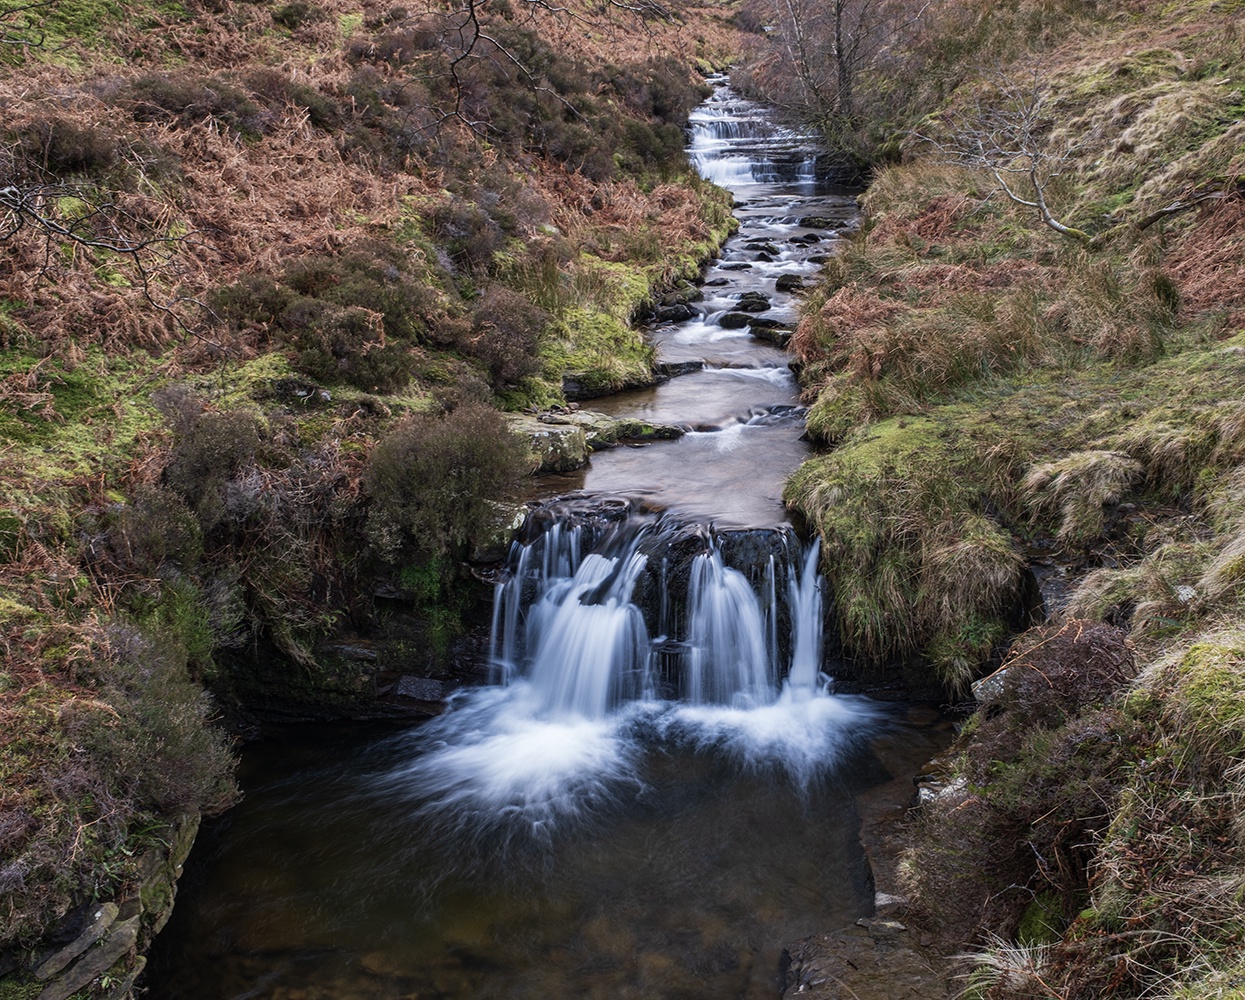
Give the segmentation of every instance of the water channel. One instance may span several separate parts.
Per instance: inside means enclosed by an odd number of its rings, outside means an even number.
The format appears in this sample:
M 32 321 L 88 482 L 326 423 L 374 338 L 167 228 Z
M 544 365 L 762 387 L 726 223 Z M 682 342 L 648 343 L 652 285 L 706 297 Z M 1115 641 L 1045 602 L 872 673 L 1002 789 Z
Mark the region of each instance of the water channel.
M 496 685 L 457 694 L 442 717 L 418 726 L 294 727 L 248 751 L 242 772 L 245 800 L 200 836 L 170 925 L 158 941 L 147 982 L 153 996 L 208 1000 L 347 1000 L 351 998 L 628 998 L 696 1000 L 778 997 L 784 944 L 871 912 L 872 892 L 858 836 L 855 794 L 890 777 L 878 757 L 906 740 L 895 709 L 834 693 L 821 658 L 824 608 L 815 552 L 795 537 L 780 503 L 782 481 L 806 455 L 796 386 L 783 351 L 752 333 L 778 337 L 795 319 L 795 296 L 774 286 L 812 276 L 855 212 L 853 196 L 820 180 L 810 145 L 769 125 L 764 112 L 716 80 L 714 94 L 692 117 L 691 155 L 705 175 L 734 193 L 742 226 L 706 277 L 693 317 L 652 330 L 662 361 L 703 363 L 703 368 L 651 389 L 592 403 L 594 408 L 682 425 L 688 433 L 676 441 L 598 453 L 587 470 L 549 483 L 549 494 L 580 491 L 535 515 L 497 590 L 492 658 Z M 738 326 L 740 315 L 774 322 Z

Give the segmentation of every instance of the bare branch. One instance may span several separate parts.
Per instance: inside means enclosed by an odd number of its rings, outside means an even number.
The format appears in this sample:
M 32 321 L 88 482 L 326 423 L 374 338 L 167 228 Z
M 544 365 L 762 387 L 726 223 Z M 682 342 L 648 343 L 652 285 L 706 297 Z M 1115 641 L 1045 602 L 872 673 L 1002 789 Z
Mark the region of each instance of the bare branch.
M 43 240 L 43 261 L 37 272 L 42 277 L 54 271 L 62 249 L 81 249 L 95 254 L 123 258 L 128 264 L 128 278 L 151 307 L 167 315 L 184 334 L 201 341 L 222 354 L 225 347 L 189 327 L 178 306 L 203 304 L 188 296 L 176 295 L 166 300 L 156 297 L 160 279 L 174 275 L 176 255 L 187 246 L 202 245 L 194 232 L 178 235 L 132 235 L 144 225 L 109 198 L 98 198 L 94 192 L 70 185 L 30 182 L 9 184 L 0 188 L 0 246 L 28 230 Z
M 949 138 L 943 139 L 920 133 L 915 136 L 943 151 L 952 162 L 988 171 L 1005 197 L 1017 205 L 1035 210 L 1042 223 L 1061 235 L 1088 244 L 1093 240 L 1091 234 L 1059 220 L 1050 207 L 1046 196 L 1053 182 L 1067 173 L 1076 150 L 1074 146 L 1054 149 L 1047 135 L 1051 125 L 1047 108 L 1049 93 L 1037 69 L 1024 81 L 998 76 L 990 93 L 978 100 L 970 111 L 951 121 Z
M 6 2 L 0 5 L 0 45 L 23 47 L 39 47 L 44 44 L 45 34 L 37 28 L 35 20 L 36 13 L 54 6 L 57 0 L 25 0 L 25 2 Z

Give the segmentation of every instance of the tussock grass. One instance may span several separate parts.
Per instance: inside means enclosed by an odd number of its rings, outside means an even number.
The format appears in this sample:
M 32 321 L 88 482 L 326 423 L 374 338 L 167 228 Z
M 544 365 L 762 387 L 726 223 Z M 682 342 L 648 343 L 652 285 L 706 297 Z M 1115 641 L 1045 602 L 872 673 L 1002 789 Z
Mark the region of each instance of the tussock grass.
M 1094 540 L 1101 536 L 1103 527 L 1103 507 L 1109 504 L 1118 504 L 1128 491 L 1142 477 L 1143 465 L 1119 452 L 1091 451 L 1073 453 L 1054 462 L 1044 463 L 1033 468 L 1025 478 L 1023 485 L 1035 508 L 1057 509 L 1060 518 L 1056 536 L 1062 541 L 1073 545 Z

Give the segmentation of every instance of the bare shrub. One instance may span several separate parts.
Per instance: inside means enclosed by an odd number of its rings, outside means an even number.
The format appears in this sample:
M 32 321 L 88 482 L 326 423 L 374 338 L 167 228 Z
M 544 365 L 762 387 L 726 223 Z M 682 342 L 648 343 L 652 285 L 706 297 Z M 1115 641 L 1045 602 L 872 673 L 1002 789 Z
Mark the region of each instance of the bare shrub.
M 473 308 L 474 324 L 469 338 L 463 345 L 470 354 L 480 360 L 488 369 L 491 385 L 495 390 L 516 384 L 522 379 L 539 371 L 542 364 L 539 351 L 541 335 L 551 321 L 551 316 L 516 292 L 499 285 L 491 285 Z
M 204 412 L 174 445 L 171 460 L 165 472 L 165 482 L 193 508 L 205 532 L 210 531 L 226 520 L 227 485 L 243 464 L 251 460 L 260 442 L 259 426 L 253 414 L 240 410 Z
M 1018 639 L 1004 664 L 1005 674 L 1003 704 L 1023 724 L 1057 724 L 1074 715 L 1084 706 L 1107 700 L 1135 675 L 1136 669 L 1133 651 L 1121 630 L 1101 622 L 1072 620 L 1061 625 L 1031 630 Z
M 491 516 L 490 504 L 509 495 L 530 466 L 525 444 L 513 434 L 500 414 L 484 405 L 468 404 L 442 416 L 421 415 L 408 418 L 379 443 L 369 458 L 364 475 L 364 488 L 371 504 L 367 519 L 367 534 L 375 549 L 386 558 L 393 559 L 405 545 L 430 555 L 442 554 L 466 542 L 472 532 Z

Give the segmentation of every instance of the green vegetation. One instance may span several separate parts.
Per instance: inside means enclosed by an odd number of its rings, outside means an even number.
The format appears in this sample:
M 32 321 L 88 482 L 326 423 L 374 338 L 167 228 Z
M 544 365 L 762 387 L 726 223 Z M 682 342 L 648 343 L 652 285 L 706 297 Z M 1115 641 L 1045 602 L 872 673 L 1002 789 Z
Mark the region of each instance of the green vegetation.
M 793 477 L 786 496 L 821 532 L 845 646 L 861 675 L 900 663 L 908 678 L 960 689 L 1000 661 L 1006 670 L 977 689 L 983 702 L 944 764 L 944 791 L 921 812 L 905 862 L 911 921 L 952 950 L 975 949 L 966 995 L 984 998 L 1237 995 L 1241 953 L 1240 888 L 1245 866 L 1240 846 L 1242 490 L 1245 305 L 1240 97 L 1245 58 L 1240 31 L 1225 5 L 1030 3 L 1021 1 L 934 12 L 920 37 L 886 50 L 896 112 L 911 114 L 902 140 L 863 121 L 858 146 L 883 159 L 863 200 L 867 219 L 810 296 L 796 337 L 812 435 L 828 448 Z M 1048 593 L 1050 622 L 1016 635 L 1024 561 L 1066 578 L 1067 594 Z M 1022 200 L 1046 200 L 1046 210 L 1007 198 L 992 171 L 1011 171 Z M 990 74 L 940 73 L 970 60 Z
M 496 410 L 564 402 L 566 389 L 603 391 L 652 379 L 652 354 L 634 320 L 674 282 L 691 277 L 731 230 L 729 197 L 693 177 L 680 129 L 703 90 L 688 61 L 724 62 L 730 34 L 713 11 L 646 26 L 646 42 L 629 51 L 607 33 L 634 27 L 630 14 L 584 10 L 594 32 L 556 17 L 519 18 L 509 4 L 479 6 L 490 42 L 445 28 L 454 8 L 421 13 L 333 1 L 196 4 L 54 0 L 0 13 L 4 153 L 0 291 L 0 642 L 0 969 L 24 964 L 65 916 L 85 902 L 147 898 L 142 947 L 168 886 L 144 884 L 140 861 L 153 829 L 176 814 L 218 811 L 232 801 L 232 753 L 217 716 L 288 702 L 310 713 L 348 711 L 372 700 L 385 670 L 448 675 L 464 617 L 484 592 L 465 564 L 514 522 L 505 496 L 531 466 Z M 29 993 L 21 972 L 0 976 L 3 996 Z M 667 40 L 686 56 L 657 55 Z M 354 655 L 372 639 L 380 654 Z

